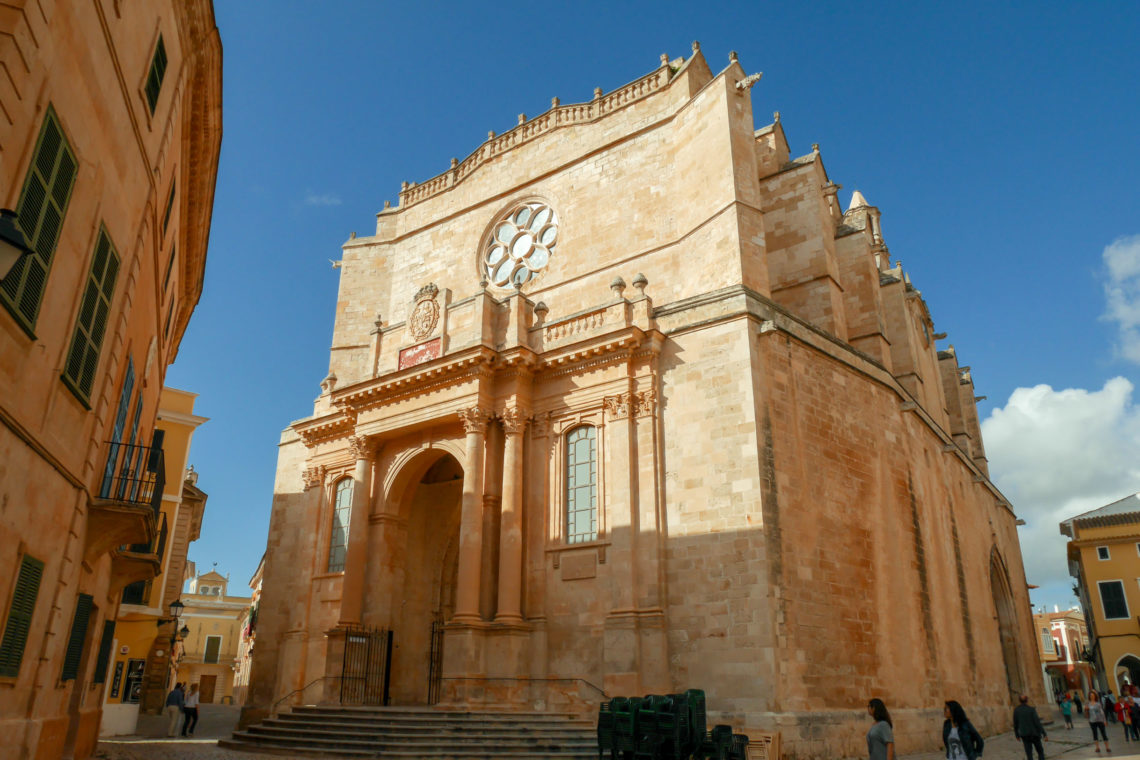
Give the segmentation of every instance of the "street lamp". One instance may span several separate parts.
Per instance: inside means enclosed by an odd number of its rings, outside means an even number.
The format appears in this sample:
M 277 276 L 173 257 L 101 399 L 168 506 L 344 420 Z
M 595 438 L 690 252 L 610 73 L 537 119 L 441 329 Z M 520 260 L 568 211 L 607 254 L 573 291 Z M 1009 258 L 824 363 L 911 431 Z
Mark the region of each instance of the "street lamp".
M 0 209 L 0 281 L 4 280 L 23 255 L 30 255 L 33 251 L 19 227 L 17 214 L 10 209 Z

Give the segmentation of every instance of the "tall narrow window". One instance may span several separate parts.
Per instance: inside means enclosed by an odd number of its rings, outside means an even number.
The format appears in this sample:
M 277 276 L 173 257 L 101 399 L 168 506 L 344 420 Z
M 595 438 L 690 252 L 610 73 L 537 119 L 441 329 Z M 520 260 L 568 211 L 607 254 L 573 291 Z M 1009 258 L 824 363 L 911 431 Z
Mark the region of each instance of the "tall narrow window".
M 72 680 L 77 677 L 93 605 L 93 597 L 89 595 L 80 593 L 77 599 L 75 612 L 66 651 L 60 681 Z
M 176 194 L 176 186 L 174 181 L 172 181 L 171 187 L 166 206 L 162 226 L 162 232 L 164 240 L 168 229 Z
M 335 490 L 335 498 L 329 549 L 328 572 L 339 572 L 344 570 L 353 492 L 353 478 L 344 478 L 337 482 Z
M 211 664 L 218 663 L 219 659 L 220 648 L 222 636 L 207 636 L 203 661 L 204 663 Z
M 1102 581 L 1098 582 L 1104 616 L 1106 620 L 1130 618 L 1123 582 L 1118 580 L 1112 581 Z
M 93 683 L 104 683 L 113 643 L 115 627 L 115 621 L 105 621 L 93 679 Z
M 34 251 L 32 255 L 21 257 L 16 265 L 0 283 L 0 299 L 24 330 L 31 334 L 34 329 L 54 254 L 76 176 L 77 162 L 59 124 L 53 109 L 49 106 L 17 206 L 18 223 Z
M 172 246 L 164 277 L 163 286 L 163 293 L 167 293 L 172 272 L 174 267 L 176 255 L 176 247 Z
M 22 559 L 0 645 L 0 676 L 16 678 L 19 672 L 45 564 L 32 557 L 25 555 Z
M 160 35 L 157 42 L 145 86 L 145 93 L 150 112 L 154 113 L 161 89 L 167 65 L 167 57 L 162 36 Z
M 88 405 L 94 384 L 119 266 L 119 258 L 104 229 L 99 235 L 62 377 L 66 384 L 84 404 Z
M 132 359 L 128 356 L 128 364 L 121 391 L 115 419 L 111 435 L 111 441 L 102 484 L 100 490 L 100 497 L 105 498 L 109 497 L 111 493 L 116 463 L 121 449 L 131 396 L 133 391 L 135 378 Z
M 568 543 L 578 543 L 597 539 L 597 467 L 596 428 L 587 425 L 575 428 L 566 435 L 566 539 Z

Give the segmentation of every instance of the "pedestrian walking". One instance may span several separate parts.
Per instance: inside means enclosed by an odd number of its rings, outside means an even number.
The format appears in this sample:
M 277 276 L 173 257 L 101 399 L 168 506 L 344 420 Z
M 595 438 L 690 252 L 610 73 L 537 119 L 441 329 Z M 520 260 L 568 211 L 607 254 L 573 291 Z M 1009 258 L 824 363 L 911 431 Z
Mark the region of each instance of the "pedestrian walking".
M 190 686 L 189 694 L 186 696 L 183 708 L 184 718 L 181 734 L 184 737 L 193 736 L 194 730 L 198 721 L 199 690 L 199 684 L 195 683 Z
M 1098 734 L 1104 741 L 1106 754 L 1111 752 L 1106 731 L 1106 719 L 1102 703 L 1100 702 L 1098 693 L 1094 690 L 1089 692 L 1088 699 L 1088 706 L 1087 715 L 1093 735 L 1093 740 L 1096 747 L 1096 753 L 1101 753 L 1100 743 L 1097 738 Z
M 1033 760 L 1033 749 L 1036 749 L 1038 760 L 1044 760 L 1044 752 L 1042 740 L 1048 741 L 1047 734 L 1035 707 L 1028 705 L 1028 695 L 1022 694 L 1019 698 L 1019 705 L 1013 710 L 1013 728 L 1015 736 L 1023 742 L 1027 760 Z
M 1108 722 L 1116 722 L 1118 713 L 1115 708 L 1117 703 L 1113 696 L 1111 689 L 1103 695 L 1102 700 Z
M 1120 699 L 1115 705 L 1114 710 L 1116 716 L 1123 728 L 1123 734 L 1125 742 L 1130 741 L 1132 729 L 1132 723 L 1131 712 L 1129 708 L 1129 697 L 1125 696 Z M 1106 714 L 1107 712 L 1107 703 L 1106 705 Z
M 168 720 L 168 737 L 174 737 L 178 726 L 178 720 L 184 703 L 183 684 L 179 681 L 168 695 L 165 702 L 165 710 Z
M 871 698 L 866 709 L 874 722 L 866 737 L 868 748 L 869 760 L 895 760 L 895 753 L 893 737 L 893 724 L 888 711 L 883 701 L 877 698 Z
M 943 739 L 947 760 L 976 760 L 981 757 L 984 747 L 984 740 L 968 719 L 962 706 L 956 701 L 950 700 L 945 703 L 944 713 L 945 719 L 943 726 Z
M 1140 741 L 1140 703 L 1133 697 L 1128 697 L 1126 707 L 1130 717 L 1130 730 L 1132 741 Z
M 1072 715 L 1073 711 L 1073 703 L 1068 693 L 1066 693 L 1061 700 L 1060 707 L 1067 729 L 1072 729 L 1073 727 Z
M 1073 696 L 1074 705 L 1078 715 L 1083 714 L 1083 704 L 1079 693 L 1075 693 Z

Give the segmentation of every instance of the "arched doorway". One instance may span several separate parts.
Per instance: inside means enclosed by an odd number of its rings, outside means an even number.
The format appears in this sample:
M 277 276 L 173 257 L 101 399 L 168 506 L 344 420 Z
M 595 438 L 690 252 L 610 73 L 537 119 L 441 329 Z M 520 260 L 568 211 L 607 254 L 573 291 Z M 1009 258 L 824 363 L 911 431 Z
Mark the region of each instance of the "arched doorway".
M 393 494 L 399 500 L 399 513 L 405 527 L 403 539 L 391 559 L 395 583 L 390 617 L 394 634 L 390 697 L 392 704 L 428 704 L 433 675 L 437 678 L 442 646 L 441 625 L 454 614 L 463 473 L 460 463 L 450 454 L 437 450 L 429 450 L 407 462 L 402 494 Z
M 990 575 L 991 587 L 997 619 L 1000 643 L 1011 704 L 1026 690 L 1017 638 L 1017 619 L 1008 577 L 1004 563 L 995 548 L 991 555 Z
M 1124 687 L 1133 685 L 1140 686 L 1140 658 L 1132 654 L 1128 654 L 1121 657 L 1117 662 L 1114 669 L 1116 684 L 1116 694 L 1121 695 L 1129 693 Z

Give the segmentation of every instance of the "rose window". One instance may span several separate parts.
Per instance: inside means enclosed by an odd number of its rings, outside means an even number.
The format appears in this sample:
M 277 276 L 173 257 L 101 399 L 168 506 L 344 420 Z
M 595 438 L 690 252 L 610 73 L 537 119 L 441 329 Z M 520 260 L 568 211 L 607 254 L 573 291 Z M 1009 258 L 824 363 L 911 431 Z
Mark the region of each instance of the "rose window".
M 528 202 L 514 208 L 494 225 L 492 239 L 487 243 L 483 256 L 483 265 L 485 276 L 490 283 L 498 287 L 520 287 L 535 277 L 546 267 L 557 241 L 558 219 L 552 208 L 541 202 Z

